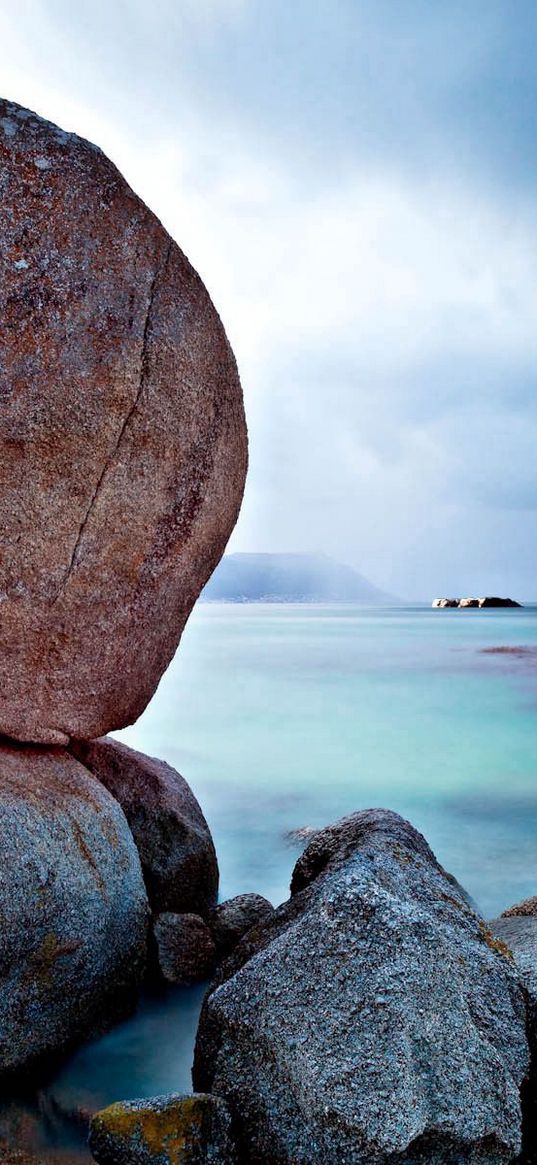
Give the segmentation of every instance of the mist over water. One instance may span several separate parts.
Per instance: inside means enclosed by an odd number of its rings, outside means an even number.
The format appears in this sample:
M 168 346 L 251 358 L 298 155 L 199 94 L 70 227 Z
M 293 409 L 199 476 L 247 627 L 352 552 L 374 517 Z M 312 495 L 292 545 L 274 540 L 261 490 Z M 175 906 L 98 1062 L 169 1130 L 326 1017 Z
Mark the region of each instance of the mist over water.
M 441 863 L 463 883 L 487 918 L 537 891 L 537 606 L 520 610 L 434 611 L 424 607 L 375 608 L 347 605 L 229 604 L 198 604 L 186 629 L 180 649 L 151 704 L 135 726 L 117 735 L 131 746 L 170 761 L 192 785 L 212 829 L 221 868 L 221 899 L 245 891 L 260 891 L 276 904 L 287 897 L 291 870 L 302 846 L 287 835 L 293 830 L 321 826 L 358 809 L 379 805 L 397 810 L 423 831 Z M 136 1016 L 77 1052 L 35 1096 L 19 1101 L 0 1120 L 0 1128 L 18 1129 L 13 1143 L 39 1147 L 48 1165 L 88 1161 L 84 1110 L 127 1098 L 188 1089 L 197 1017 L 204 987 L 169 990 L 145 997 Z

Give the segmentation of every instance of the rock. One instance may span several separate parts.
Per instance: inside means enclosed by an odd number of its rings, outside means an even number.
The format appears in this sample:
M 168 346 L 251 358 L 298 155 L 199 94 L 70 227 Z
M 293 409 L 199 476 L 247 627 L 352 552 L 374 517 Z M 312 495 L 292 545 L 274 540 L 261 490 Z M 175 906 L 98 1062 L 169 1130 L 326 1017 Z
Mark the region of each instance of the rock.
M 15 104 L 0 100 L 0 130 L 2 381 L 0 416 L 0 594 L 2 609 L 0 648 L 0 732 L 25 741 L 64 745 L 70 737 L 92 739 L 134 721 L 141 714 L 173 654 L 192 606 L 220 558 L 237 517 L 245 480 L 247 449 L 242 397 L 236 364 L 217 313 L 198 275 L 156 219 L 99 149 Z
M 219 876 L 216 854 L 209 828 L 194 794 L 182 776 L 166 763 L 135 751 L 111 739 L 105 738 L 90 743 L 74 742 L 71 747 L 74 754 L 106 787 L 124 811 L 139 852 L 150 904 L 153 911 L 191 912 L 204 915 L 210 911 L 216 902 Z
M 116 1103 L 96 1114 L 91 1123 L 89 1143 L 92 1154 L 99 1165 L 234 1165 L 235 1159 L 231 1135 L 231 1122 L 225 1103 L 218 1098 L 206 1095 L 181 1096 L 171 1095 L 145 1100 Z
M 62 1149 L 51 1152 L 49 1148 L 41 1149 L 34 1152 L 3 1146 L 0 1142 L 0 1149 L 2 1165 L 87 1165 L 87 1156 L 70 1149 Z
M 27 1097 L 16 1100 L 8 1100 L 4 1092 L 0 1109 L 0 1160 L 3 1165 L 88 1165 L 88 1154 L 83 1145 L 67 1137 L 56 1139 L 57 1128 L 50 1137 L 51 1130 L 47 1126 L 48 1144 L 44 1146 L 42 1114 L 35 1109 Z M 51 1144 L 55 1144 L 55 1149 L 51 1149 Z
M 510 608 L 520 608 L 523 604 L 508 598 L 489 597 L 475 598 L 468 597 L 455 599 L 439 598 L 434 599 L 432 603 L 433 608 L 497 608 L 505 607 Z
M 537 916 L 537 896 L 533 896 L 515 905 L 502 912 L 501 918 L 508 918 L 514 916 Z
M 509 645 L 500 645 L 498 646 L 490 646 L 478 649 L 481 654 L 506 656 L 533 661 L 537 656 L 537 646 Z
M 26 1068 L 38 1059 L 60 1051 L 76 1041 L 96 1033 L 132 1009 L 145 964 L 148 907 L 138 854 L 123 812 L 105 788 L 71 756 L 62 749 L 44 750 L 5 744 L 0 748 L 0 1045 L 0 1072 Z
M 181 914 L 167 912 L 157 915 L 154 924 L 154 935 L 157 947 L 159 966 L 163 976 L 169 982 L 184 985 L 195 983 L 209 977 L 214 968 L 216 950 L 211 932 L 203 919 L 193 914 Z
M 219 958 L 225 957 L 248 931 L 274 913 L 274 908 L 268 900 L 260 895 L 252 893 L 248 893 L 237 896 L 222 903 L 215 908 L 209 920 L 212 934 Z
M 483 597 L 478 600 L 478 604 L 480 608 L 521 608 L 522 604 L 509 598 L 487 597 Z
M 319 831 L 317 828 L 309 826 L 303 826 L 287 830 L 284 835 L 284 839 L 292 845 L 302 845 L 302 844 L 310 841 Z
M 243 941 L 222 967 L 204 1003 L 196 1044 L 194 1086 L 222 1097 L 230 1106 L 240 1159 L 272 1165 L 347 1165 L 418 1163 L 510 1162 L 521 1147 L 521 1089 L 529 1069 L 524 997 L 512 959 L 470 907 L 437 862 L 423 837 L 395 814 L 379 809 L 355 814 L 314 837 L 294 869 L 291 900 Z
M 532 1001 L 533 1011 L 537 1016 L 537 916 L 514 915 L 504 915 L 492 921 L 488 925 L 496 940 L 504 945 L 510 951 L 521 974 L 523 981 Z
M 489 927 L 496 940 L 504 945 L 511 951 L 527 995 L 527 1030 L 531 1053 L 531 1068 L 525 1091 L 524 1102 L 524 1111 L 525 1151 L 522 1158 L 523 1165 L 534 1165 L 537 1161 L 537 917 L 527 914 L 523 915 L 507 914 L 490 922 Z

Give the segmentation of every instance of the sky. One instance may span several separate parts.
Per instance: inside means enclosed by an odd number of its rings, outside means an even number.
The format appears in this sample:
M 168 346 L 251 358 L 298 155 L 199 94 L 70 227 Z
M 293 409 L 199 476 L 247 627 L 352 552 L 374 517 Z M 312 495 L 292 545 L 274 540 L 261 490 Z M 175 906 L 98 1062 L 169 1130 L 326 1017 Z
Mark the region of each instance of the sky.
M 529 0 L 251 0 L 19 0 L 0 11 L 0 76 L 3 95 L 98 143 L 163 222 L 202 276 L 223 319 L 241 371 L 250 436 L 250 469 L 243 508 L 229 550 L 322 551 L 355 566 L 381 588 L 409 600 L 456 594 L 502 594 L 537 600 L 537 6 Z

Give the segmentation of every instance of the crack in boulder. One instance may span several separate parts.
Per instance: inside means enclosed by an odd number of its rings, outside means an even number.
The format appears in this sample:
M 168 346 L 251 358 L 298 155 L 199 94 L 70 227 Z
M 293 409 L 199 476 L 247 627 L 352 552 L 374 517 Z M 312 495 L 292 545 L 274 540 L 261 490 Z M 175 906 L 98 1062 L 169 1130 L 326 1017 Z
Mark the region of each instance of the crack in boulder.
M 122 442 L 125 433 L 141 399 L 147 378 L 147 344 L 151 326 L 151 317 L 158 283 L 165 272 L 168 264 L 173 243 L 170 239 L 163 261 L 156 269 L 150 288 L 141 348 L 139 385 L 135 397 L 123 422 L 114 447 L 106 460 L 101 473 L 94 489 L 84 517 L 81 523 L 64 577 L 52 602 L 51 607 L 57 602 L 64 590 L 72 573 L 76 568 L 80 559 L 80 550 L 85 531 L 96 503 L 108 470 L 116 457 Z

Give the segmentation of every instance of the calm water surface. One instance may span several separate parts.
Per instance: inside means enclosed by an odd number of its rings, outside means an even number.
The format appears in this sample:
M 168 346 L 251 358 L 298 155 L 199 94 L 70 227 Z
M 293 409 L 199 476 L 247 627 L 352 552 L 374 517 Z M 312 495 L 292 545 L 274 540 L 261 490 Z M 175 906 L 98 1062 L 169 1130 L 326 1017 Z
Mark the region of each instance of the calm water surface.
M 298 852 L 286 835 L 298 827 L 323 825 L 361 807 L 387 806 L 405 815 L 424 833 L 443 864 L 466 886 L 486 916 L 493 916 L 513 902 L 537 892 L 537 606 L 522 610 L 434 611 L 424 608 L 373 609 L 349 606 L 206 604 L 197 606 L 184 635 L 182 645 L 149 708 L 135 726 L 117 735 L 127 743 L 176 766 L 191 784 L 211 825 L 220 861 L 222 898 L 253 889 L 280 903 L 287 895 L 290 874 Z M 34 1101 L 10 1111 L 10 1127 L 22 1121 L 14 1136 L 21 1144 L 23 1127 L 47 1149 L 82 1157 L 83 1131 L 68 1114 L 117 1099 L 187 1088 L 201 988 L 146 999 L 137 1016 L 102 1039 L 80 1050 Z M 526 648 L 521 652 L 489 652 L 498 648 Z

